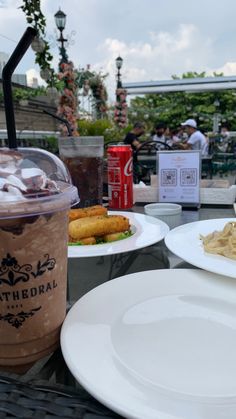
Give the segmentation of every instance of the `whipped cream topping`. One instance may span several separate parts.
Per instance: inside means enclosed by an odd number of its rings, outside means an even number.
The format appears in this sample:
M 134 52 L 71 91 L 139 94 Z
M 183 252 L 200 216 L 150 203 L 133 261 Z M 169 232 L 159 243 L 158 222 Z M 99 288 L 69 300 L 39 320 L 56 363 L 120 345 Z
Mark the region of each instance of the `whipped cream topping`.
M 60 192 L 55 182 L 48 178 L 44 172 L 39 168 L 35 167 L 29 168 L 22 168 L 22 164 L 24 160 L 22 154 L 15 150 L 0 150 L 0 202 L 22 201 L 43 196 L 56 194 Z

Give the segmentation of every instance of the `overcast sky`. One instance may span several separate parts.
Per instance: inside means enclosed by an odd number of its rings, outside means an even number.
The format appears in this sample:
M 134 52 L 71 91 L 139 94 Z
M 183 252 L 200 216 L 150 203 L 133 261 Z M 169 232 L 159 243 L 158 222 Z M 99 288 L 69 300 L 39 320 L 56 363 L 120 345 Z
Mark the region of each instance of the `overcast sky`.
M 67 15 L 67 21 L 64 36 L 69 35 L 72 30 L 76 32 L 73 37 L 74 43 L 68 46 L 68 55 L 77 68 L 91 64 L 91 68 L 97 71 L 108 72 L 109 76 L 107 82 L 109 93 L 115 89 L 115 58 L 120 54 L 123 59 L 122 78 L 123 82 L 132 81 L 168 80 L 175 74 L 179 76 L 188 71 L 206 71 L 209 76 L 214 71 L 222 71 L 226 75 L 236 75 L 236 0 L 225 0 L 221 2 L 214 0 L 200 0 L 196 2 L 191 0 L 53 0 L 42 0 L 40 5 L 47 20 L 47 38 L 51 43 L 51 51 L 54 56 L 53 64 L 57 69 L 58 57 L 58 49 L 55 39 L 55 30 L 54 15 L 60 7 Z M 0 51 L 11 54 L 26 27 L 26 21 L 24 13 L 19 8 L 22 0 L 0 0 Z M 17 67 L 17 73 L 24 72 L 31 70 L 30 74 L 40 71 L 34 61 L 34 54 L 30 49 Z

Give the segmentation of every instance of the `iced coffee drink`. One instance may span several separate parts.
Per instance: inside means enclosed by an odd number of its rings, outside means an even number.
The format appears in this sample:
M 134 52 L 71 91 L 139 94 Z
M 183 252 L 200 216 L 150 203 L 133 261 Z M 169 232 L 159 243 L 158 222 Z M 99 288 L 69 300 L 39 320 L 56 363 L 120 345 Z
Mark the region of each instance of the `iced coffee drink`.
M 33 362 L 54 350 L 58 346 L 60 329 L 66 313 L 67 251 L 68 223 L 68 210 L 72 202 L 78 200 L 76 189 L 70 183 L 70 177 L 62 162 L 54 156 L 42 150 L 24 149 L 18 151 L 2 149 L 0 153 L 0 366 L 26 365 Z

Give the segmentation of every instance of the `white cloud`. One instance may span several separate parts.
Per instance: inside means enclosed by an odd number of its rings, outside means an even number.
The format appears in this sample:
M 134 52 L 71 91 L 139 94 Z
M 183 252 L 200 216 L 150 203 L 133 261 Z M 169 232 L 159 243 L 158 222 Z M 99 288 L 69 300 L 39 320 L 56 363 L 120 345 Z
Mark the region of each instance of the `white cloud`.
M 215 70 L 217 73 L 221 73 L 221 72 L 226 76 L 235 76 L 236 74 L 236 62 L 226 62 L 223 66 Z
M 150 33 L 150 37 L 153 42 L 155 52 L 162 55 L 188 50 L 191 46 L 193 42 L 195 37 L 198 33 L 198 28 L 192 24 L 180 24 L 178 29 L 176 33 L 165 32 L 161 32 L 157 33 L 153 32 Z
M 74 62 L 76 68 L 85 67 L 87 63 L 91 63 L 91 69 L 109 73 L 106 83 L 111 99 L 114 99 L 116 80 L 116 72 L 115 59 L 120 54 L 124 61 L 121 71 L 123 82 L 171 79 L 172 74 L 180 75 L 188 71 L 206 72 L 223 71 L 226 76 L 236 74 L 236 65 L 232 51 L 234 50 L 234 41 L 236 2 L 232 0 L 227 0 L 228 7 L 220 3 L 214 6 L 214 19 L 212 19 L 212 1 L 199 0 L 191 5 L 191 17 L 189 13 L 189 1 L 185 0 L 178 1 L 178 7 L 174 5 L 174 0 L 167 0 L 163 3 L 159 0 L 127 0 L 121 4 L 114 0 L 71 0 L 67 2 L 63 0 L 41 0 L 41 8 L 47 20 L 47 39 L 54 36 L 55 26 L 54 15 L 60 6 L 67 15 L 65 35 L 76 29 L 75 44 L 68 47 L 69 58 Z M 10 54 L 13 50 L 26 28 L 26 21 L 24 13 L 20 10 L 21 0 L 0 0 L 1 11 L 0 16 L 0 50 Z M 34 62 L 35 58 L 34 53 L 29 49 L 17 68 L 18 73 L 35 70 L 38 77 L 39 68 Z M 57 69 L 59 58 L 58 46 L 55 39 L 52 51 L 54 68 Z M 222 16 L 227 23 L 227 32 L 222 25 Z M 14 41 L 6 40 L 1 35 L 8 37 Z
M 175 32 L 150 32 L 148 41 L 144 42 L 139 41 L 127 43 L 118 39 L 106 38 L 102 44 L 98 48 L 104 58 L 97 66 L 101 67 L 110 74 L 109 78 L 110 92 L 114 97 L 115 85 L 115 76 L 116 72 L 115 63 L 115 58 L 120 54 L 123 59 L 123 66 L 121 70 L 123 82 L 134 81 L 145 81 L 167 79 L 171 79 L 171 76 L 175 74 L 180 75 L 185 72 L 190 71 L 203 71 L 207 66 L 208 58 L 211 54 L 212 44 L 210 37 L 206 40 L 197 26 L 190 24 L 180 24 Z M 205 47 L 201 48 L 204 42 Z

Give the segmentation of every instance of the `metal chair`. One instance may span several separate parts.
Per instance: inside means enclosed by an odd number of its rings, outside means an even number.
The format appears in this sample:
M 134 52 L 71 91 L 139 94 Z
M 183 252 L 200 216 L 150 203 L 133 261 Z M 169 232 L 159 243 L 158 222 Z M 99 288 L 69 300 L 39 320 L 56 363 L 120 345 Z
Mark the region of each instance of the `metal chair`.
M 156 173 L 156 152 L 163 150 L 173 150 L 173 148 L 166 143 L 159 141 L 148 140 L 142 143 L 138 149 L 134 151 L 133 155 L 134 169 L 134 183 L 138 183 L 141 181 L 145 181 L 145 183 L 150 183 L 150 178 L 151 174 Z

